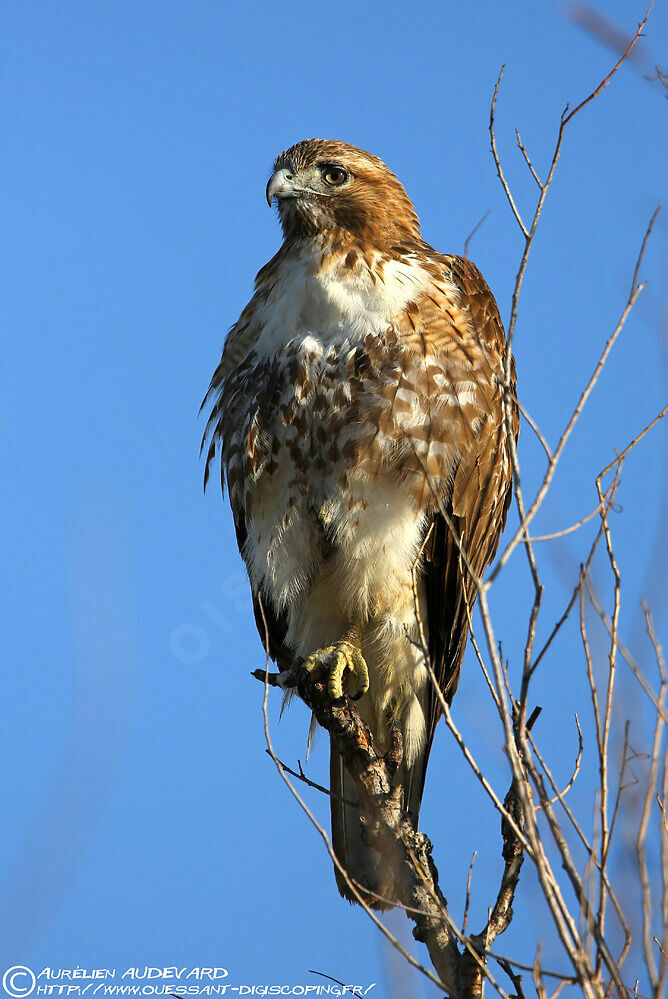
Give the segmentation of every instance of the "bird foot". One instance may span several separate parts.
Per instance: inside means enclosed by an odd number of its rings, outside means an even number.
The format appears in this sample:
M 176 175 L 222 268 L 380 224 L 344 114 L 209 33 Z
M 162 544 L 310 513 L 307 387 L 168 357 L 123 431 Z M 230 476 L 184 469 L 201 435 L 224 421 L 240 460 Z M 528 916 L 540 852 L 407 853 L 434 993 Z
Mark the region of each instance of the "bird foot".
M 355 676 L 357 691 L 351 695 L 351 699 L 356 700 L 362 697 L 367 691 L 369 687 L 369 677 L 367 665 L 357 644 L 345 637 L 334 645 L 320 649 L 311 654 L 303 663 L 303 668 L 311 673 L 319 669 L 325 670 L 328 674 L 328 693 L 332 700 L 338 700 L 344 696 L 344 674 L 347 669 Z

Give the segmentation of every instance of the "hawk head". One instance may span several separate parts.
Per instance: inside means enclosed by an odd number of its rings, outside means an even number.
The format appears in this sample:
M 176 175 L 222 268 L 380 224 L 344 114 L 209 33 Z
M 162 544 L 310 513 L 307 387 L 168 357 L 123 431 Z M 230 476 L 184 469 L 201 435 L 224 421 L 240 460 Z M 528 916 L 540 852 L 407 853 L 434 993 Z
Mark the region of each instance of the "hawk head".
M 379 158 L 363 150 L 336 140 L 309 139 L 300 142 L 281 153 L 275 161 L 273 173 L 267 185 L 266 194 L 269 205 L 277 198 L 280 218 L 286 241 L 296 241 L 327 232 L 343 232 L 380 247 L 421 240 L 418 218 L 412 203 L 398 179 Z

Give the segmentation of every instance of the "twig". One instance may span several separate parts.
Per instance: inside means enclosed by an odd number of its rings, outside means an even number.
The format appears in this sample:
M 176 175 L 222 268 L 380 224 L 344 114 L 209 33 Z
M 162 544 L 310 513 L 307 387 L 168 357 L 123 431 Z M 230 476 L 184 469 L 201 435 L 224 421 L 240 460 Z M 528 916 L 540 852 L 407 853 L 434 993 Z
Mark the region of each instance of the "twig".
M 477 854 L 477 850 L 474 850 L 468 870 L 466 890 L 465 905 L 461 932 L 463 936 L 465 934 L 467 925 L 471 891 L 471 884 L 473 867 Z
M 467 237 L 464 244 L 463 255 L 464 259 L 468 258 L 468 251 L 469 245 L 473 237 L 483 224 L 492 211 L 488 209 L 476 224 Z
M 611 71 L 591 94 L 577 105 L 567 116 L 564 121 L 566 125 L 582 108 L 596 97 L 608 84 L 612 78 L 630 54 L 639 39 L 646 24 L 653 6 L 655 0 L 651 0 L 649 6 L 643 19 L 640 23 L 635 34 L 630 41 L 626 49 Z
M 516 991 L 515 999 L 526 999 L 522 984 L 522 975 L 515 972 L 509 962 L 503 959 L 497 959 L 497 962 L 502 969 L 510 979 Z
M 330 798 L 335 797 L 347 804 L 351 805 L 355 805 L 355 803 L 339 796 L 334 796 L 331 790 L 309 779 L 304 772 L 300 761 L 298 760 L 299 771 L 298 772 L 291 768 L 277 757 L 274 762 L 278 761 L 283 770 L 313 789 L 317 790 Z M 274 760 L 268 748 L 264 751 Z
M 523 517 L 520 513 L 520 526 L 497 560 L 496 565 L 488 575 L 485 586 L 489 588 L 518 544 L 526 539 L 528 533 L 527 528 L 543 501 L 551 483 L 555 470 L 568 440 L 597 381 L 611 351 L 644 285 L 637 283 L 637 277 L 652 230 L 660 208 L 653 213 L 645 232 L 634 270 L 634 285 L 617 325 L 608 340 L 596 366 L 563 432 L 546 470 L 543 480 L 529 509 Z M 510 334 L 516 322 L 517 306 L 524 270 L 544 198 L 552 179 L 561 143 L 565 121 L 562 117 L 562 123 L 550 173 L 537 207 L 531 234 L 527 235 L 527 242 L 516 281 L 509 330 L 509 352 L 511 340 Z M 514 470 L 517 463 L 514 441 L 510 435 L 509 445 L 513 459 Z M 506 383 L 509 386 L 510 362 L 507 358 Z M 514 473 L 517 499 L 519 483 Z
M 515 130 L 518 146 L 533 177 L 540 190 L 543 190 L 544 186 L 535 170 L 527 152 L 526 148 L 522 142 L 519 131 L 516 127 Z
M 564 529 L 548 534 L 529 537 L 532 543 L 542 542 L 557 539 L 568 535 L 578 530 L 596 516 L 600 511 L 600 505 L 598 505 L 588 514 L 575 523 Z
M 581 394 L 580 398 L 561 436 L 543 480 L 529 509 L 521 521 L 520 526 L 499 557 L 495 566 L 488 575 L 485 585 L 488 589 L 496 578 L 519 542 L 524 540 L 527 534 L 527 528 L 543 501 L 552 481 L 558 463 L 567 442 L 597 381 L 611 351 L 639 295 L 644 287 L 643 283 L 636 288 L 631 298 L 627 303 L 613 332 L 609 338 L 590 378 Z
M 580 771 L 584 745 L 582 732 L 578 717 L 576 712 L 575 719 L 578 735 L 578 750 L 573 771 L 569 780 L 562 790 L 557 790 L 553 798 L 550 799 L 550 805 L 558 801 L 562 802 L 565 796 L 572 787 Z M 542 758 L 538 760 L 551 781 L 551 776 L 547 767 Z M 537 753 L 535 741 L 532 739 L 532 746 Z M 538 804 L 536 808 L 542 808 L 542 804 Z
M 500 160 L 496 146 L 496 140 L 494 128 L 494 118 L 497 98 L 501 82 L 505 69 L 505 65 L 502 65 L 495 87 L 491 104 L 489 127 L 492 151 L 498 175 L 511 208 L 519 226 L 525 238 L 529 239 L 529 232 L 523 221 L 512 196 L 509 186 L 502 169 Z
M 548 460 L 552 460 L 552 452 L 548 444 L 546 439 L 537 424 L 525 408 L 518 398 L 517 403 L 524 420 L 528 423 L 540 442 L 547 456 Z
M 645 845 L 651 806 L 656 794 L 658 773 L 664 732 L 665 720 L 662 711 L 657 711 L 650 762 L 650 769 L 646 791 L 644 798 L 636 841 L 637 862 L 642 892 L 642 924 L 644 957 L 649 978 L 657 996 L 662 994 L 666 971 L 666 954 L 662 953 L 661 967 L 657 970 L 652 944 L 652 888 L 648 870 Z M 660 675 L 660 687 L 658 701 L 662 708 L 665 703 L 668 686 L 668 678 L 662 653 L 655 634 L 651 614 L 645 604 L 644 609 L 648 634 L 654 648 Z M 662 908 L 665 913 L 666 901 L 665 895 L 662 901 Z
M 664 705 L 660 703 L 638 664 L 628 649 L 617 636 L 616 646 L 622 657 L 657 712 L 663 717 L 664 721 L 668 720 L 668 711 Z M 595 610 L 609 634 L 612 635 L 612 627 L 610 619 L 600 603 L 588 577 L 586 581 L 588 595 Z

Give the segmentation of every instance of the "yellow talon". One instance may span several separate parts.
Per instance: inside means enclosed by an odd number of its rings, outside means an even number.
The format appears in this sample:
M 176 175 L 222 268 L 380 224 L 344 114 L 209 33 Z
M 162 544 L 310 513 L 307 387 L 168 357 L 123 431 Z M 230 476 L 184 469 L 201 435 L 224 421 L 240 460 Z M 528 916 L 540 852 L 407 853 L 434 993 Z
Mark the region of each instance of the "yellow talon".
M 328 686 L 330 697 L 334 700 L 343 697 L 343 678 L 346 667 L 350 670 L 356 678 L 357 686 L 357 691 L 352 699 L 358 699 L 368 690 L 369 684 L 368 668 L 359 648 L 347 641 L 343 640 L 336 646 L 334 664 L 330 671 Z
M 332 700 L 338 700 L 344 696 L 343 681 L 345 670 L 349 669 L 356 679 L 357 691 L 351 698 L 357 700 L 369 689 L 369 677 L 367 665 L 357 644 L 348 639 L 354 636 L 350 634 L 336 644 L 318 650 L 308 657 L 304 663 L 304 668 L 310 672 L 321 667 L 329 672 L 328 685 L 328 692 Z

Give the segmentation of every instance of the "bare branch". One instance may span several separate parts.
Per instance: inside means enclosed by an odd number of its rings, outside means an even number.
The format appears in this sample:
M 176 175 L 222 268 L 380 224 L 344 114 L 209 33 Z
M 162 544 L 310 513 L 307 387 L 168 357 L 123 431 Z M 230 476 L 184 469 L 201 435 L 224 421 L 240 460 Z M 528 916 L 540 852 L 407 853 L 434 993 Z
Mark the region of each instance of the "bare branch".
M 268 693 L 270 685 L 269 678 L 269 657 L 267 656 L 265 675 L 266 679 L 262 706 L 265 736 L 268 752 L 275 764 L 282 779 L 322 839 L 332 861 L 345 879 L 348 886 L 370 918 L 381 932 L 409 963 L 440 988 L 446 988 L 442 981 L 413 957 L 401 944 L 399 940 L 394 936 L 367 903 L 360 890 L 339 862 L 326 832 L 317 820 L 308 806 L 286 775 L 280 762 L 274 751 L 270 733 L 268 713 Z M 259 604 L 265 631 L 265 641 L 268 647 L 268 627 L 261 598 Z M 449 958 L 451 950 L 446 938 L 443 949 Z M 354 717 L 358 714 L 349 702 L 348 707 Z M 446 972 L 449 967 L 446 959 Z M 435 963 L 436 970 L 440 972 L 438 967 Z M 434 932 L 438 935 L 438 929 Z
M 601 505 L 597 505 L 591 512 L 575 523 L 564 529 L 548 534 L 529 537 L 532 543 L 542 542 L 557 539 L 568 535 L 575 532 L 599 514 Z
M 653 6 L 655 0 L 651 0 L 650 4 L 643 19 L 640 23 L 635 34 L 630 41 L 626 49 L 623 53 L 618 61 L 610 72 L 590 95 L 582 101 L 568 114 L 564 120 L 564 124 L 568 123 L 584 106 L 597 97 L 608 84 L 616 73 L 627 59 L 638 41 L 646 24 Z
M 662 711 L 657 711 L 650 762 L 650 769 L 636 841 L 636 850 L 638 867 L 642 891 L 642 913 L 644 958 L 649 977 L 657 996 L 661 994 L 666 972 L 666 959 L 665 948 L 661 948 L 661 968 L 657 970 L 652 943 L 652 891 L 646 856 L 646 841 L 651 805 L 655 799 L 665 724 L 665 718 Z M 661 707 L 665 705 L 668 679 L 662 653 L 655 635 L 651 614 L 645 604 L 644 608 L 648 633 L 653 644 L 660 673 L 660 686 L 658 702 Z M 665 911 L 666 900 L 664 895 L 662 907 Z M 666 927 L 664 923 L 663 932 L 665 941 Z
M 517 402 L 521 413 L 524 419 L 530 426 L 539 440 L 547 456 L 548 461 L 552 460 L 552 452 L 545 438 L 537 424 L 525 408 L 518 398 Z
M 575 719 L 578 735 L 578 749 L 573 771 L 566 785 L 560 790 L 556 790 L 554 797 L 550 799 L 550 805 L 558 801 L 562 802 L 565 796 L 572 787 L 580 771 L 584 744 L 582 732 L 578 717 L 576 712 Z M 549 769 L 543 759 L 539 756 L 539 761 L 551 783 L 555 786 L 552 776 Z M 535 753 L 539 752 L 533 739 L 531 740 Z M 542 804 L 538 803 L 537 808 L 542 808 Z M 528 724 L 526 728 L 530 730 Z
M 516 127 L 515 130 L 518 146 L 535 181 L 541 191 L 544 189 L 544 184 L 542 183 L 535 170 L 527 152 L 526 148 L 522 142 L 519 131 Z
M 467 925 L 471 891 L 471 884 L 473 868 L 476 856 L 477 856 L 477 850 L 474 850 L 468 871 L 467 880 L 464 912 L 462 924 L 461 935 L 465 934 Z
M 580 397 L 562 434 L 544 477 L 530 508 L 521 519 L 519 528 L 498 559 L 494 568 L 489 574 L 484 587 L 488 588 L 492 584 L 519 542 L 524 541 L 527 535 L 527 527 L 540 507 L 550 486 L 558 463 L 567 442 L 598 379 L 610 353 L 638 297 L 644 287 L 644 283 L 635 286 L 610 337 Z M 656 215 L 656 211 L 652 217 L 646 231 L 637 260 L 634 274 L 639 270 L 647 243 L 647 234 L 651 231 Z
M 505 68 L 505 64 L 501 69 L 495 87 L 490 109 L 489 129 L 490 133 L 492 152 L 498 175 L 511 208 L 518 224 L 525 238 L 529 239 L 529 232 L 524 223 L 516 206 L 502 168 L 496 145 L 496 140 L 494 126 L 494 118 L 496 105 L 499 89 Z

